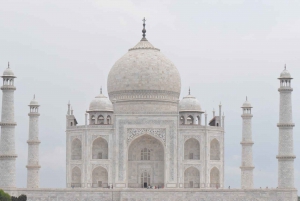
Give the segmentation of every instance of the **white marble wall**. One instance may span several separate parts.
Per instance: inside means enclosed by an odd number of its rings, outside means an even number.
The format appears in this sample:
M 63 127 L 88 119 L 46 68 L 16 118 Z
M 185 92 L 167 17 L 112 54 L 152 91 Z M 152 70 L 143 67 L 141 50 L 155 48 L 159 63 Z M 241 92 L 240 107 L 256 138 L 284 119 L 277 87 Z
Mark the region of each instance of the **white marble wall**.
M 0 122 L 1 128 L 0 154 L 0 187 L 15 187 L 16 175 L 15 168 L 16 170 L 16 164 L 15 160 L 17 156 L 15 152 L 15 128 L 16 124 L 14 120 L 14 93 L 15 87 L 11 85 L 5 85 L 0 88 L 3 92 L 2 101 L 2 107 L 1 124 Z
M 26 194 L 29 201 L 100 201 L 161 201 L 231 201 L 297 201 L 297 190 L 293 189 L 255 189 L 250 190 L 230 189 L 207 190 L 189 189 L 149 189 L 124 189 L 120 190 L 114 189 L 115 190 L 101 189 L 75 189 L 42 189 L 38 190 L 20 189 L 10 190 L 12 189 L 3 189 L 7 192 L 14 196 L 17 196 L 21 194 Z
M 279 129 L 279 149 L 277 157 L 278 161 L 278 188 L 294 188 L 294 160 L 295 156 L 293 152 L 293 128 L 294 126 L 292 118 L 292 105 L 291 94 L 293 90 L 290 86 L 281 86 L 278 90 L 280 94 L 280 103 L 279 118 L 279 122 L 277 125 Z

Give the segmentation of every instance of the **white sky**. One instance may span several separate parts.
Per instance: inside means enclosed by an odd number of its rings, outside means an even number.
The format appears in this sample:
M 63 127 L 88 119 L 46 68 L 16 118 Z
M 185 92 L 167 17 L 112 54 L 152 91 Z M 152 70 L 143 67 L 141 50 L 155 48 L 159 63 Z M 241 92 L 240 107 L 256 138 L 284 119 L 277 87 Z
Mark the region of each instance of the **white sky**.
M 114 0 L 88 0 L 82 1 L 72 0 L 18 0 L 5 0 L 0 2 L 0 66 L 4 71 L 9 60 L 16 75 L 15 112 L 18 125 L 16 129 L 17 163 L 17 187 L 26 187 L 27 171 L 25 167 L 27 162 L 28 116 L 28 105 L 34 93 L 41 104 L 40 113 L 40 162 L 42 167 L 40 173 L 41 187 L 65 187 L 65 116 L 69 99 L 79 124 L 84 124 L 84 114 L 91 100 L 99 93 L 99 89 L 102 84 L 106 95 L 107 75 L 114 62 L 123 55 L 142 38 L 142 18 L 146 17 L 147 39 L 173 62 L 180 72 L 182 81 L 182 96 L 188 94 L 188 87 L 191 86 L 191 93 L 198 98 L 203 109 L 212 117 L 212 108 L 216 109 L 221 100 L 225 114 L 225 187 L 240 188 L 241 134 L 242 124 L 241 107 L 246 95 L 253 106 L 254 173 L 255 187 L 277 187 L 277 172 L 278 134 L 279 94 L 277 90 L 279 83 L 277 79 L 285 63 L 294 78 L 293 83 L 294 90 L 293 94 L 294 138 L 294 153 L 300 157 L 300 126 L 300 88 L 300 1 L 294 0 L 281 1 L 277 0 L 214 0 L 176 1 L 166 0 L 162 1 Z M 300 189 L 300 160 L 295 159 L 295 186 Z

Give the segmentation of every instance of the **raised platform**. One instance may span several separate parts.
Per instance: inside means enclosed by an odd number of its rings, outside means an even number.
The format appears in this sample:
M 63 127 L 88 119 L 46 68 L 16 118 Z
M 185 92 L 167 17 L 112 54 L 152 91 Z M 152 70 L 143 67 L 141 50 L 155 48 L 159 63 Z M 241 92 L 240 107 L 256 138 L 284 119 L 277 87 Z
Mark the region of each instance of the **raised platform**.
M 18 188 L 14 189 L 2 189 L 6 192 L 14 196 L 22 194 L 26 194 L 28 198 L 28 201 L 297 201 L 297 189 L 253 189 L 249 190 L 233 189 L 98 189 L 86 189 L 82 188 L 66 189 L 31 189 Z

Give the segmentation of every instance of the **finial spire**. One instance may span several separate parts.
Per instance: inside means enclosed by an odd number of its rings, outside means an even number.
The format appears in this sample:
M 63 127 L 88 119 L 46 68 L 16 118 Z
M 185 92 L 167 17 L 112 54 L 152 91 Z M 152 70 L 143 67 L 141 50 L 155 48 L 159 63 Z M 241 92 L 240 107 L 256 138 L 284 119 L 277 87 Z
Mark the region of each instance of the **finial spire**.
M 34 100 L 35 98 L 35 93 L 33 98 Z
M 8 68 L 10 68 L 10 63 L 8 61 Z
M 102 85 L 100 88 L 100 94 L 102 94 Z
M 286 70 L 286 65 L 285 63 L 284 69 Z
M 145 16 L 143 20 L 142 19 L 143 23 L 143 31 L 142 29 L 143 36 L 142 41 L 147 41 L 146 37 L 144 36 L 146 36 L 145 32 L 146 34 L 145 24 L 145 20 L 146 22 Z
M 246 97 L 246 102 L 247 100 L 247 95 Z
M 189 88 L 189 96 L 190 94 L 190 86 Z

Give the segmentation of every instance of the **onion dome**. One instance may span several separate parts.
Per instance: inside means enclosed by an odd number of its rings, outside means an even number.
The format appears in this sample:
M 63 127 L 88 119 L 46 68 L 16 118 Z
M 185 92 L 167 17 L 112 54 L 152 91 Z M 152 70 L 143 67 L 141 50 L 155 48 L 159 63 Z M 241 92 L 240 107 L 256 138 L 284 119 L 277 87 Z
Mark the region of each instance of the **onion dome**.
M 241 108 L 252 108 L 251 104 L 247 99 L 247 98 L 246 96 L 246 100 L 243 104 Z
M 131 100 L 142 99 L 153 100 L 162 99 L 166 100 L 177 101 L 180 95 L 181 87 L 181 81 L 179 73 L 177 69 L 173 63 L 161 53 L 159 49 L 154 47 L 145 37 L 146 30 L 143 28 L 143 38 L 137 45 L 132 48 L 114 64 L 109 73 L 107 83 L 109 96 L 110 100 L 118 100 L 122 99 Z
M 99 95 L 94 98 L 90 104 L 89 109 L 89 111 L 113 111 L 113 106 L 111 102 L 107 97 L 102 94 L 102 88 L 101 91 Z
M 286 66 L 285 64 L 284 70 L 281 72 L 279 80 L 280 79 L 292 79 L 291 74 L 286 70 Z
M 39 106 L 39 104 L 37 100 L 35 98 L 35 94 L 29 105 L 30 106 Z
M 15 77 L 13 72 L 11 68 L 10 67 L 9 62 L 8 64 L 8 68 L 4 70 L 2 78 L 3 77 Z
M 202 112 L 201 108 L 200 103 L 194 96 L 190 95 L 190 89 L 189 91 L 189 95 L 188 95 L 182 99 L 179 103 L 179 112 Z

